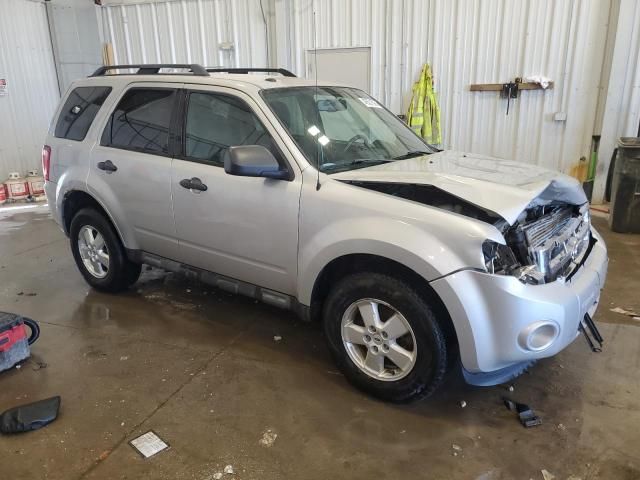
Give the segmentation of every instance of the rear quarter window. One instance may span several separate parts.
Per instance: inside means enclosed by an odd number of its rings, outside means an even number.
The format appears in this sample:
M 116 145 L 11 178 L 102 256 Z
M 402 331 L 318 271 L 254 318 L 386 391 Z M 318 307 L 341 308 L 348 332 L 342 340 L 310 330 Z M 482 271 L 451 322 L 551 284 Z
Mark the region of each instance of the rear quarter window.
M 83 141 L 91 125 L 102 105 L 109 95 L 112 89 L 111 87 L 99 87 L 78 87 L 71 92 L 64 104 L 57 121 L 54 133 L 55 137 L 78 141 Z

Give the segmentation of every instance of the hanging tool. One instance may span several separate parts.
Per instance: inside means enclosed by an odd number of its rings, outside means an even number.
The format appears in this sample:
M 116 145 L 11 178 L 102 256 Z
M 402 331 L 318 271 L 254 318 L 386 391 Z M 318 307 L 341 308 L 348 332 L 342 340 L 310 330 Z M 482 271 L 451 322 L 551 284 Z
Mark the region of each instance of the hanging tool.
M 519 96 L 519 92 L 523 90 L 545 90 L 553 88 L 553 82 L 549 82 L 544 88 L 540 83 L 532 82 L 527 82 L 523 81 L 522 77 L 516 77 L 514 81 L 500 84 L 474 84 L 470 85 L 470 91 L 499 91 L 501 98 L 507 99 L 507 105 L 506 114 L 508 115 L 510 108 L 511 99 L 517 99 Z
M 517 77 L 514 82 L 506 83 L 502 85 L 501 97 L 507 99 L 507 104 L 506 115 L 510 114 L 509 111 L 510 103 L 511 99 L 517 99 L 519 92 L 519 85 L 522 81 L 521 77 Z

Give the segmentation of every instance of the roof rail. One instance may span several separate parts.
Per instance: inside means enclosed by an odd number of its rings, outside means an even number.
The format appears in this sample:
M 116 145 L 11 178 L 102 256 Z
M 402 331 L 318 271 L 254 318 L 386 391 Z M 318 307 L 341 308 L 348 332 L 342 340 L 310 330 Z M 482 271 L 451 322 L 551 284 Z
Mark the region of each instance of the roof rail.
M 190 70 L 194 75 L 201 76 L 210 76 L 206 69 L 202 66 L 198 64 L 132 64 L 128 65 L 115 65 L 103 66 L 97 69 L 90 77 L 104 76 L 109 71 L 123 69 L 138 69 L 136 73 L 140 75 L 153 74 L 159 74 L 160 69 L 169 68 L 177 69 L 177 68 Z
M 278 73 L 286 77 L 296 77 L 296 75 L 290 71 L 286 69 L 282 68 L 237 68 L 207 67 L 205 72 L 218 73 L 224 73 L 247 74 L 253 72 Z

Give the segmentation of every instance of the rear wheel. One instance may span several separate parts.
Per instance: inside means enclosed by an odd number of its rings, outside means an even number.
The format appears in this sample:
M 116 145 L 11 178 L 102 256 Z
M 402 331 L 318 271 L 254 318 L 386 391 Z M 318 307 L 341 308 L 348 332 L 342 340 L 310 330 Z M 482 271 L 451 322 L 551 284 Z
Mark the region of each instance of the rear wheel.
M 407 402 L 428 396 L 442 383 L 447 365 L 447 348 L 444 334 L 430 305 L 406 283 L 393 277 L 377 273 L 359 273 L 344 278 L 331 290 L 324 309 L 324 326 L 330 349 L 339 367 L 351 383 L 368 393 L 384 400 L 396 402 Z
M 123 246 L 110 222 L 99 212 L 92 208 L 86 208 L 79 211 L 73 218 L 70 228 L 70 240 L 72 252 L 77 265 L 85 280 L 95 289 L 108 292 L 120 292 L 138 280 L 141 270 L 141 266 L 128 260 Z

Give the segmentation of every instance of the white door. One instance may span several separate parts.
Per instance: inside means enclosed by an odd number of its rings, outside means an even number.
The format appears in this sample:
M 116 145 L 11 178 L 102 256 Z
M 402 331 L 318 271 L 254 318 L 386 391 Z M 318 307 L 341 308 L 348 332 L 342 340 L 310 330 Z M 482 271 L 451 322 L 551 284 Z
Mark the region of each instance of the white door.
M 288 294 L 294 294 L 297 274 L 298 215 L 301 186 L 301 174 L 285 158 L 282 145 L 274 139 L 268 120 L 249 97 L 235 90 L 216 87 L 199 87 L 186 93 L 184 129 L 181 155 L 173 160 L 171 185 L 172 189 L 174 214 L 180 246 L 178 253 L 182 262 L 247 282 Z M 292 174 L 291 181 L 234 176 L 226 174 L 223 167 L 223 155 L 229 146 L 257 144 L 267 147 L 283 163 L 290 166 Z M 200 182 L 207 190 L 195 190 L 180 185 L 183 180 Z
M 308 50 L 306 58 L 307 62 L 306 77 L 311 80 L 316 79 L 316 61 L 317 63 L 317 78 L 321 81 L 334 82 L 357 88 L 369 93 L 371 90 L 371 52 L 369 47 L 361 47 L 357 48 L 340 48 L 328 49 Z

